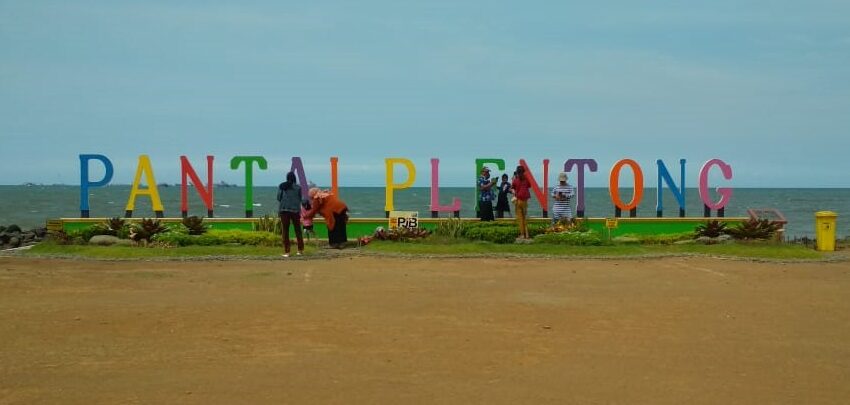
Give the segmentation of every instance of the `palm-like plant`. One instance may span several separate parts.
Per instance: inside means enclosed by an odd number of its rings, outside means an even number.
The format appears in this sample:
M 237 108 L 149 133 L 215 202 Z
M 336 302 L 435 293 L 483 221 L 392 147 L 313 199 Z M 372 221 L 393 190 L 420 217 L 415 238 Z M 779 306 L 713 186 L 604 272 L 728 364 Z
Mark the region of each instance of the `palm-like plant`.
M 207 226 L 203 222 L 203 218 L 196 216 L 190 216 L 183 219 L 182 222 L 183 226 L 187 229 L 189 235 L 201 235 L 207 232 Z
M 707 223 L 699 225 L 695 228 L 695 238 L 703 237 L 716 238 L 728 232 L 726 223 L 715 220 L 705 222 Z
M 743 240 L 764 240 L 772 238 L 782 226 L 781 224 L 765 219 L 751 219 L 733 228 L 728 229 L 727 232 L 736 239 Z
M 143 218 L 141 222 L 133 225 L 130 235 L 131 239 L 138 241 L 144 240 L 145 241 L 150 242 L 153 236 L 159 233 L 165 232 L 168 229 L 157 219 Z

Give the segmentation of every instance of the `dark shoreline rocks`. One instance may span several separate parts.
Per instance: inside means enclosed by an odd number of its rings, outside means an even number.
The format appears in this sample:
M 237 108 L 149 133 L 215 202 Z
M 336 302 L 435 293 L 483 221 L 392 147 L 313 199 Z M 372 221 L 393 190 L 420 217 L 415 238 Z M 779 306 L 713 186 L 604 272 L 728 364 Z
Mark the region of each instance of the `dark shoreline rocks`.
M 36 228 L 28 230 L 22 230 L 17 224 L 10 224 L 12 225 L 4 226 L 0 225 L 0 250 L 15 248 L 35 244 L 43 240 L 47 234 L 47 228 Z

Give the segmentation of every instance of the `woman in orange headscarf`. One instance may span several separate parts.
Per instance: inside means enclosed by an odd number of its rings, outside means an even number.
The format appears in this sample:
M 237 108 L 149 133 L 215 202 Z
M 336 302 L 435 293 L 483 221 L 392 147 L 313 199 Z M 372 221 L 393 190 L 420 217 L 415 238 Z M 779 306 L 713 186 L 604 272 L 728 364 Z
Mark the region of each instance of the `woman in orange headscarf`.
M 324 191 L 314 187 L 309 190 L 309 194 L 311 201 L 311 208 L 305 213 L 305 217 L 312 218 L 318 213 L 324 218 L 328 231 L 329 243 L 331 247 L 341 249 L 347 241 L 346 225 L 348 218 L 347 212 L 348 208 L 344 202 L 330 192 Z

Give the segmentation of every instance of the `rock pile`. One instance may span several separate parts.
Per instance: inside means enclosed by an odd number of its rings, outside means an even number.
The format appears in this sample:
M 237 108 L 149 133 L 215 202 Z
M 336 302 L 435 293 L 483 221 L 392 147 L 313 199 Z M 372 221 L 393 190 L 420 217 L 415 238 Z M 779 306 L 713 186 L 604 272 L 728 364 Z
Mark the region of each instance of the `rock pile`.
M 20 247 L 37 243 L 44 239 L 47 234 L 47 228 L 37 228 L 24 231 L 17 225 L 11 224 L 13 225 L 5 226 L 0 225 L 0 250 Z

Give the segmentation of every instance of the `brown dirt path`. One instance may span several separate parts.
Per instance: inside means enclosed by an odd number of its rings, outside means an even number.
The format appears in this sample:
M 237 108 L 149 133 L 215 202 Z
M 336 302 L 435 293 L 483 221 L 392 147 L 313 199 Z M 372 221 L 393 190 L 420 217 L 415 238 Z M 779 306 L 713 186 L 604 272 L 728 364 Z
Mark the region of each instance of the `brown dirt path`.
M 0 258 L 0 403 L 360 403 L 803 404 L 841 404 L 850 399 L 850 263 L 775 264 L 692 258 L 599 261 L 478 259 L 396 259 L 361 257 L 306 261 L 254 262 L 104 262 Z

